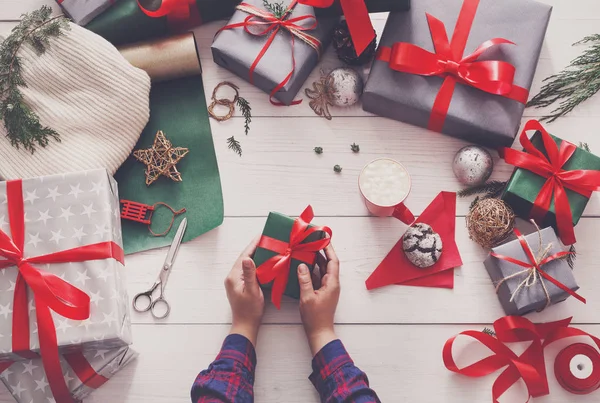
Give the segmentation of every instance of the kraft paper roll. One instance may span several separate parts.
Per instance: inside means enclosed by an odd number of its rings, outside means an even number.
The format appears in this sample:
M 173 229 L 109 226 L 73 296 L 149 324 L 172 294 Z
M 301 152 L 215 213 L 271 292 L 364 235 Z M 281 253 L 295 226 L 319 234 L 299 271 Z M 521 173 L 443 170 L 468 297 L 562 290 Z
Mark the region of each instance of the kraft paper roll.
M 153 83 L 172 80 L 180 78 L 189 77 L 202 74 L 202 70 L 200 62 L 197 43 L 193 32 L 189 32 L 184 34 L 172 36 L 167 38 L 132 44 L 119 48 L 122 55 L 134 66 L 146 71 L 150 77 Z

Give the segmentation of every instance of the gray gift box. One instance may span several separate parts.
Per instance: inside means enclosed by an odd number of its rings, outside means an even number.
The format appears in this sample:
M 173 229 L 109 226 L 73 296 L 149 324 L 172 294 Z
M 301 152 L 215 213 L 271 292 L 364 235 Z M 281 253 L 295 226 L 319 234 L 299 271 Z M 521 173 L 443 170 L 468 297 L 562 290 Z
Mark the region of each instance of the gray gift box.
M 87 374 L 81 379 L 63 355 L 60 359 L 61 367 L 68 387 L 74 400 L 80 401 L 90 395 L 95 389 L 89 385 L 102 383 L 101 377 L 109 379 L 137 357 L 137 353 L 131 347 L 122 347 L 117 349 L 90 351 L 83 352 L 83 357 L 89 364 L 96 374 Z M 1 380 L 18 403 L 43 402 L 51 402 L 55 401 L 49 386 L 47 377 L 41 359 L 33 359 L 15 363 L 0 375 Z
M 56 0 L 58 4 L 60 4 L 66 14 L 77 24 L 83 26 L 87 25 L 92 20 L 106 10 L 118 0 L 83 0 Z
M 527 273 L 503 281 L 498 290 L 498 297 L 504 310 L 507 315 L 523 315 L 535 311 L 539 311 L 545 308 L 547 303 L 547 299 L 540 280 L 544 283 L 550 297 L 550 303 L 555 304 L 566 300 L 570 295 L 549 281 L 540 278 L 532 287 L 522 287 L 515 295 L 514 301 L 510 301 L 513 294 L 521 282 L 526 279 Z M 539 234 L 537 232 L 527 235 L 525 239 L 536 257 L 550 246 L 545 256 L 551 256 L 564 250 L 553 228 L 549 227 L 541 230 L 542 244 L 541 253 L 540 248 Z M 484 262 L 487 271 L 492 281 L 495 286 L 507 277 L 526 269 L 518 265 L 489 255 Z M 565 259 L 556 259 L 540 267 L 549 275 L 573 291 L 577 291 L 579 289 L 571 269 Z M 498 255 L 508 256 L 523 262 L 530 262 L 519 240 L 514 240 L 491 249 Z
M 22 181 L 24 216 L 24 258 L 35 257 L 88 245 L 111 241 L 122 248 L 120 212 L 117 184 L 104 168 L 81 172 L 26 179 Z M 124 266 L 113 258 L 72 263 L 31 264 L 35 268 L 54 274 L 90 296 L 90 317 L 83 321 L 67 319 L 51 310 L 57 338 L 59 350 L 64 353 L 86 349 L 114 349 L 131 344 L 131 328 Z M 13 266 L 3 269 L 0 278 L 0 330 L 0 361 L 23 360 L 21 356 L 13 353 L 12 341 L 13 335 L 12 323 L 15 285 L 18 273 L 17 267 Z M 34 294 L 28 289 L 28 300 L 30 339 L 30 351 L 39 352 L 39 343 Z M 6 182 L 0 182 L 0 230 L 11 236 L 6 198 Z
M 506 38 L 517 45 L 503 44 L 489 49 L 477 60 L 497 60 L 511 63 L 516 69 L 514 84 L 529 90 L 535 73 L 552 7 L 532 0 L 481 0 L 476 12 L 463 56 L 471 54 L 484 42 L 493 38 Z M 525 106 L 519 102 L 465 85 L 457 82 L 442 132 L 461 139 L 491 147 L 511 147 L 518 130 Z M 429 77 L 393 71 L 386 61 L 376 60 L 373 64 L 362 99 L 364 111 L 427 128 L 434 102 L 444 78 L 436 76 Z M 451 39 L 464 0 L 421 0 L 413 2 L 411 10 L 406 13 L 390 13 L 379 46 L 391 47 L 398 42 L 411 43 L 434 53 L 432 38 L 426 16 L 427 12 L 443 22 Z
M 268 39 L 269 35 L 255 36 L 248 33 L 242 28 L 234 28 L 219 32 L 216 36 L 211 47 L 214 61 L 219 65 L 229 70 L 245 80 L 250 81 L 250 68 L 261 51 Z M 284 29 L 280 29 L 272 43 L 256 67 L 253 76 L 253 84 L 268 94 L 282 82 L 292 69 L 292 55 L 291 34 Z M 295 71 L 285 86 L 273 96 L 283 104 L 290 105 L 312 71 L 319 61 L 319 55 L 315 49 L 295 36 L 293 49 L 295 61 Z M 330 42 L 338 17 L 323 17 L 317 19 L 317 25 L 315 29 L 303 31 L 320 40 L 323 52 Z M 287 19 L 308 15 L 314 16 L 314 9 L 309 6 L 298 4 Z M 238 9 L 226 25 L 243 22 L 250 14 Z M 263 0 L 248 0 L 244 2 L 264 10 Z M 315 20 L 310 19 L 297 22 L 301 26 L 311 26 Z M 265 30 L 265 25 L 257 28 L 249 28 L 254 31 L 258 29 Z M 283 0 L 284 5 L 290 4 L 290 0 Z

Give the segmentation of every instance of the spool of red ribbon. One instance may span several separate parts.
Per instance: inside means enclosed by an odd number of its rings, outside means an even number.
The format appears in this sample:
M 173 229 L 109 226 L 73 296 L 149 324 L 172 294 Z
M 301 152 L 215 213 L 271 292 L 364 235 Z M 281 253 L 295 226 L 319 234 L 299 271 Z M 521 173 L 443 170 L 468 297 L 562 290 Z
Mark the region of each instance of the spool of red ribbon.
M 600 353 L 593 347 L 589 345 L 581 343 L 577 343 L 569 346 L 562 350 L 555 359 L 555 375 L 560 385 L 570 393 L 582 395 L 588 394 L 600 388 Z

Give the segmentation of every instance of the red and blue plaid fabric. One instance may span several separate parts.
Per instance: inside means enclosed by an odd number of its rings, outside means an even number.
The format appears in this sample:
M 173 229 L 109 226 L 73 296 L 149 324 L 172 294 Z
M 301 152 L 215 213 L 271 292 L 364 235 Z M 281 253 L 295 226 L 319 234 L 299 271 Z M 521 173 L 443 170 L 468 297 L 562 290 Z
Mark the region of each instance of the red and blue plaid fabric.
M 224 342 L 221 351 L 214 362 L 208 368 L 199 374 L 192 388 L 191 396 L 194 403 L 252 403 L 254 399 L 253 393 L 254 373 L 256 365 L 256 355 L 253 345 L 243 336 L 234 334 L 227 337 Z M 313 359 L 313 372 L 309 378 L 319 393 L 322 403 L 381 403 L 376 394 L 369 386 L 367 376 L 355 366 L 340 340 L 335 340 L 324 347 Z

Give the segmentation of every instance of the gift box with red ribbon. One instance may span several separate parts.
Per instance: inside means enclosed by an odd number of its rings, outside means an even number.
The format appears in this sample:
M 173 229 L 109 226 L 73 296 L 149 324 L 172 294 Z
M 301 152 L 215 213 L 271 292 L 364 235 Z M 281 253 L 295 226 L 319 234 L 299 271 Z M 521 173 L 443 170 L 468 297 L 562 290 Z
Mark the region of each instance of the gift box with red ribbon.
M 261 0 L 246 0 L 238 5 L 232 18 L 216 35 L 211 48 L 215 63 L 229 70 L 269 94 L 272 103 L 278 105 L 290 105 L 299 103 L 295 97 L 318 62 L 322 53 L 331 41 L 338 17 L 316 18 L 312 7 L 301 4 L 296 0 L 284 0 L 282 4 L 286 6 L 285 12 L 276 16 L 271 10 L 267 10 Z
M 484 262 L 487 271 L 494 284 L 499 299 L 504 310 L 507 315 L 524 315 L 531 312 L 543 310 L 549 306 L 563 301 L 572 295 L 585 301 L 575 292 L 579 289 L 572 270 L 567 262 L 566 258 L 570 253 L 563 250 L 562 245 L 553 229 L 549 227 L 524 237 L 519 231 L 515 230 L 516 239 L 494 248 Z
M 315 226 L 310 224 L 314 216 L 312 207 L 308 206 L 298 218 L 294 218 L 275 212 L 269 214 L 253 259 L 257 267 L 257 277 L 263 288 L 271 289 L 271 299 L 276 307 L 280 308 L 281 301 L 283 294 L 296 299 L 301 296 L 297 272 L 298 267 L 302 262 L 309 267 L 310 271 L 314 272 L 315 264 L 321 261 L 320 265 L 323 270 L 325 265 L 320 251 L 329 245 L 332 232 L 330 228 L 325 226 Z
M 50 386 L 57 401 L 70 402 L 69 393 L 59 368 L 59 349 L 63 354 L 91 349 L 111 349 L 131 345 L 129 306 L 125 285 L 117 184 L 104 169 L 4 182 L 0 183 L 0 269 L 4 272 L 0 279 L 6 291 L 0 294 L 0 358 L 0 370 L 9 367 L 12 361 L 41 358 Z
M 73 400 L 80 401 L 88 396 L 94 391 L 100 387 L 136 358 L 138 354 L 131 347 L 122 347 L 117 349 L 105 350 L 93 350 L 82 352 L 78 352 L 61 355 L 60 360 L 62 375 L 66 380 Z M 61 401 L 54 398 L 47 381 L 47 377 L 40 359 L 32 359 L 15 363 L 0 375 L 1 380 L 18 403 Z
M 511 146 L 517 133 L 539 58 L 552 7 L 532 0 L 505 0 L 500 2 L 493 0 L 420 0 L 414 2 L 407 13 L 390 13 L 362 98 L 364 109 L 375 114 L 420 126 L 469 141 L 492 147 Z
M 118 0 L 88 0 L 84 1 L 78 0 L 56 0 L 66 14 L 77 24 L 83 26 L 87 24 L 96 17 L 102 13 Z
M 556 228 L 562 242 L 567 245 L 575 244 L 574 226 L 578 223 L 593 192 L 600 191 L 600 158 L 589 152 L 571 143 L 550 135 L 538 121 L 533 120 L 526 123 L 519 139 L 525 150 L 507 149 L 501 151 L 506 162 L 517 167 L 507 184 L 502 197 L 513 209 L 516 214 L 524 218 L 533 218 L 541 226 L 552 226 Z M 527 131 L 536 131 L 530 141 L 527 135 Z

